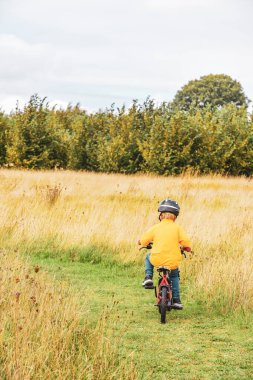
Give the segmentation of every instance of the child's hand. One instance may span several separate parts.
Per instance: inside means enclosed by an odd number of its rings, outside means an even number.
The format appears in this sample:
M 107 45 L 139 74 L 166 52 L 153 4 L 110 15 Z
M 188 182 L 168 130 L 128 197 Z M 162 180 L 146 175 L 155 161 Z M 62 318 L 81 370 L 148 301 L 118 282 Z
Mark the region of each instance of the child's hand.
M 180 246 L 181 251 L 191 252 L 191 248 L 189 247 L 185 247 L 181 245 Z

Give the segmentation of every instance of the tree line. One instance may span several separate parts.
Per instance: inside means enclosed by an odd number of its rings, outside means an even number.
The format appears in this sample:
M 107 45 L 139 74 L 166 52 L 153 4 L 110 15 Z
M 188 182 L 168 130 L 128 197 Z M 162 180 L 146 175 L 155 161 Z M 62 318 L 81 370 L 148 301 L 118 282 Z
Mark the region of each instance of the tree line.
M 135 99 L 129 108 L 112 106 L 108 109 L 89 114 L 77 105 L 61 109 L 50 108 L 45 99 L 41 99 L 38 95 L 33 95 L 23 110 L 18 109 L 9 115 L 0 112 L 0 165 L 34 169 L 65 168 L 90 170 L 100 172 L 115 172 L 124 173 L 149 172 L 164 175 L 175 175 L 189 170 L 204 174 L 214 173 L 251 176 L 253 172 L 253 114 L 248 113 L 246 104 L 239 105 L 231 102 L 215 107 L 207 103 L 204 107 L 191 103 L 188 108 L 182 107 L 165 102 L 157 106 L 153 100 L 148 98 L 141 104 Z

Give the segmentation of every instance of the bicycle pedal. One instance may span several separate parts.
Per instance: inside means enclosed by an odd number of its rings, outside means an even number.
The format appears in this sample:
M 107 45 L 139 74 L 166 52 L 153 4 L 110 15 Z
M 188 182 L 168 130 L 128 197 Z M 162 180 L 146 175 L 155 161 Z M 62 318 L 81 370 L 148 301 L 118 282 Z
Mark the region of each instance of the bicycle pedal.
M 181 307 L 174 306 L 173 303 L 170 307 L 171 309 L 176 310 L 182 310 L 183 308 L 183 306 Z
M 143 287 L 146 289 L 154 289 L 156 288 L 152 285 L 153 286 L 147 286 L 149 285 Z

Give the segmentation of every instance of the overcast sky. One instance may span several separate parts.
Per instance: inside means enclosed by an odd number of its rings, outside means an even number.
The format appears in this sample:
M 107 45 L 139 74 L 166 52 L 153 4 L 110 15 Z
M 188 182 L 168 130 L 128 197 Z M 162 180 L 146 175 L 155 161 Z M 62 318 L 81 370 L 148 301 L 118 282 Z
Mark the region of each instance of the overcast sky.
M 38 93 L 40 97 L 48 97 L 48 101 L 65 107 L 70 101 L 73 105 L 79 101 L 84 110 L 93 111 L 107 107 L 114 103 L 118 106 L 131 104 L 132 99 L 137 99 L 141 102 L 149 95 L 158 102 L 172 100 L 177 91 L 190 80 L 212 73 L 226 73 L 241 83 L 247 96 L 253 101 L 253 21 L 253 0 L 70 0 L 0 0 L 0 107 L 7 112 L 15 108 L 16 100 L 23 104 L 28 101 L 32 94 Z

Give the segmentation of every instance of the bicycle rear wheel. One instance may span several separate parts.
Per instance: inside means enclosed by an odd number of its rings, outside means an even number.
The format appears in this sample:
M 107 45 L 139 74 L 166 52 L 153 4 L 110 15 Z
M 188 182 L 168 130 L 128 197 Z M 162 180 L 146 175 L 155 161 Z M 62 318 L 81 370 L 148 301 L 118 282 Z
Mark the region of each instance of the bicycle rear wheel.
M 161 323 L 166 323 L 166 319 L 167 305 L 167 288 L 165 287 L 163 287 L 161 291 L 162 294 L 161 295 L 160 312 L 161 314 Z

